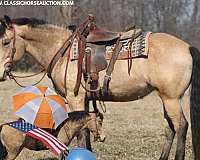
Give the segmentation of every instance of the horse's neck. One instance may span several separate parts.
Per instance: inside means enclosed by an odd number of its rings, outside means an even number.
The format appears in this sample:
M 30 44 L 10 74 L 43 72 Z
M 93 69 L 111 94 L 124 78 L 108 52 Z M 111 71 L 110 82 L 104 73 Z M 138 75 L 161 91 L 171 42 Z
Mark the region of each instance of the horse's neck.
M 48 66 L 53 57 L 59 49 L 63 44 L 65 40 L 69 37 L 71 33 L 65 29 L 64 28 L 54 27 L 47 27 L 43 26 L 45 27 L 40 27 L 36 28 L 30 27 L 24 31 L 23 37 L 26 43 L 26 51 L 32 55 L 39 63 L 47 69 Z

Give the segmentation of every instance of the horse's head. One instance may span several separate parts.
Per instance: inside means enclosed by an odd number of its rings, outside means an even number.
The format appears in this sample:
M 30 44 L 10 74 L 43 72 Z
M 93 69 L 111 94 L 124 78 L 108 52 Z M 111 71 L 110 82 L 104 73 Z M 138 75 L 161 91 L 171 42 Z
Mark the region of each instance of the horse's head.
M 21 58 L 25 52 L 25 41 L 17 34 L 18 30 L 16 29 L 16 25 L 13 24 L 11 19 L 7 16 L 3 16 L 5 17 L 2 19 L 0 19 L 0 81 L 2 81 L 6 79 L 6 72 L 9 72 L 11 69 L 13 62 L 18 60 L 21 59 Z
M 90 120 L 88 122 L 88 127 L 90 131 L 94 136 L 94 141 L 103 142 L 104 142 L 106 137 L 103 130 L 103 118 L 104 118 L 102 113 L 98 112 L 99 113 L 89 113 L 90 115 Z

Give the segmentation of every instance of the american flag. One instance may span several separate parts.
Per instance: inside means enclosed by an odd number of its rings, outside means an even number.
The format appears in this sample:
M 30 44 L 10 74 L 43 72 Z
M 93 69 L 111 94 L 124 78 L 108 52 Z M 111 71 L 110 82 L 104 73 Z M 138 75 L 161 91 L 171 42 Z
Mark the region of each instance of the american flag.
M 67 151 L 68 149 L 66 145 L 62 143 L 52 135 L 51 134 L 36 126 L 26 122 L 27 121 L 21 120 L 17 120 L 19 121 L 16 121 L 8 123 L 10 126 L 23 132 L 28 135 L 41 141 L 51 149 L 56 155 L 59 155 L 64 152 L 62 151 Z

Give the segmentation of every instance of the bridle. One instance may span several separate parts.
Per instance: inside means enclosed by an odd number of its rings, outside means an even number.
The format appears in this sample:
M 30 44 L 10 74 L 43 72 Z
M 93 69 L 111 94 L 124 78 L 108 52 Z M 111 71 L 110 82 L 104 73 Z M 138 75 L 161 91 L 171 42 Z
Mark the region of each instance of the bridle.
M 21 87 L 26 87 L 26 86 L 19 83 L 17 79 L 18 78 L 28 78 L 33 77 L 40 74 L 44 72 L 44 73 L 40 79 L 35 83 L 31 85 L 36 85 L 42 81 L 47 74 L 49 78 L 50 78 L 52 82 L 57 93 L 64 97 L 64 99 L 67 95 L 67 86 L 66 82 L 67 76 L 68 64 L 70 60 L 70 54 L 71 48 L 75 39 L 77 39 L 78 43 L 78 51 L 79 56 L 77 64 L 78 71 L 76 79 L 76 81 L 74 89 L 74 95 L 77 96 L 79 91 L 80 85 L 88 92 L 96 92 L 96 90 L 89 90 L 81 82 L 83 70 L 82 66 L 85 53 L 86 45 L 86 39 L 90 32 L 90 31 L 94 29 L 95 24 L 95 20 L 93 15 L 89 15 L 87 19 L 80 26 L 67 38 L 63 44 L 58 50 L 51 60 L 46 70 L 43 65 L 40 67 L 44 68 L 40 71 L 34 74 L 26 76 L 17 76 L 13 74 L 11 70 L 12 70 L 13 65 L 14 57 L 16 53 L 16 33 L 14 25 L 11 23 L 8 25 L 6 25 L 6 28 L 11 31 L 11 32 L 13 36 L 9 39 L 13 39 L 10 49 L 6 58 L 6 60 L 8 60 L 4 65 L 5 71 L 4 73 L 11 79 L 15 81 L 15 83 Z M 66 61 L 64 77 L 64 94 L 62 93 L 57 89 L 55 84 L 51 75 L 54 68 L 56 64 L 59 60 L 60 58 L 64 57 L 65 55 Z M 102 109 L 104 112 L 106 111 L 104 103 L 101 105 Z M 96 99 L 95 101 L 94 99 L 93 104 L 94 109 L 98 107 L 95 107 Z
M 94 20 L 94 17 L 91 15 L 89 15 L 88 19 L 81 25 L 72 34 L 69 38 L 67 38 L 63 45 L 58 50 L 50 62 L 47 68 L 47 70 L 42 66 L 43 69 L 37 73 L 31 75 L 25 76 L 18 76 L 14 75 L 11 71 L 13 66 L 14 57 L 16 52 L 16 44 L 15 46 L 16 40 L 16 32 L 14 27 L 12 23 L 8 26 L 6 26 L 8 30 L 11 30 L 13 35 L 12 40 L 13 38 L 12 45 L 6 58 L 6 60 L 8 60 L 4 65 L 6 75 L 11 79 L 12 79 L 21 87 L 26 87 L 18 82 L 16 78 L 26 78 L 35 76 L 43 72 L 44 72 L 44 74 L 39 81 L 31 85 L 35 85 L 41 82 L 47 73 L 48 76 L 52 81 L 54 83 L 51 76 L 52 71 L 58 60 L 62 57 L 67 53 L 67 62 L 66 64 L 64 78 L 65 96 L 67 95 L 67 91 L 66 82 L 67 73 L 68 63 L 70 59 L 70 52 L 74 39 L 77 38 L 80 43 L 79 48 L 80 57 L 81 57 L 78 61 L 78 69 L 77 80 L 74 89 L 75 94 L 77 95 L 79 90 L 81 77 L 82 76 L 81 71 L 82 70 L 81 66 L 84 56 L 85 46 L 86 42 L 86 38 L 88 35 L 91 27 Z
M 89 15 L 88 19 L 80 25 L 64 43 L 63 45 L 57 52 L 51 61 L 49 65 L 47 70 L 47 74 L 50 79 L 52 79 L 51 74 L 54 67 L 58 60 L 66 54 L 67 54 L 67 62 L 65 68 L 64 80 L 65 96 L 67 95 L 67 87 L 66 83 L 67 73 L 68 64 L 70 59 L 70 51 L 73 43 L 76 38 L 79 43 L 78 44 L 79 57 L 81 57 L 78 60 L 78 70 L 76 82 L 74 89 L 74 94 L 77 95 L 79 90 L 81 81 L 82 74 L 82 64 L 84 56 L 86 44 L 86 37 L 88 36 L 92 26 L 94 19 L 95 18 L 91 15 Z M 55 88 L 55 85 L 54 86 Z
M 14 27 L 13 24 L 9 24 L 11 25 L 6 25 L 8 31 L 9 29 L 12 33 L 12 38 L 11 36 L 10 40 L 13 40 L 11 44 L 13 46 L 11 46 L 9 51 L 5 59 L 6 59 L 6 63 L 4 65 L 5 70 L 5 74 L 11 79 L 13 79 L 16 83 L 17 84 L 21 87 L 27 87 L 23 85 L 18 82 L 16 78 L 27 78 L 35 76 L 45 71 L 44 66 L 43 69 L 39 72 L 31 75 L 25 76 L 18 76 L 13 74 L 11 70 L 12 70 L 14 59 L 14 58 L 16 51 L 16 32 Z M 44 77 L 45 77 L 46 73 L 45 73 L 39 81 L 33 84 L 34 85 L 35 85 L 41 82 Z
M 11 46 L 7 56 L 6 55 L 6 60 L 8 60 L 4 65 L 5 71 L 6 73 L 10 78 L 11 74 L 11 70 L 13 63 L 13 59 L 16 52 L 16 45 L 15 47 L 16 43 L 16 32 L 14 27 L 11 23 L 11 25 L 7 26 L 7 29 L 11 31 L 12 31 L 13 36 L 9 39 L 14 41 L 12 41 L 12 46 Z

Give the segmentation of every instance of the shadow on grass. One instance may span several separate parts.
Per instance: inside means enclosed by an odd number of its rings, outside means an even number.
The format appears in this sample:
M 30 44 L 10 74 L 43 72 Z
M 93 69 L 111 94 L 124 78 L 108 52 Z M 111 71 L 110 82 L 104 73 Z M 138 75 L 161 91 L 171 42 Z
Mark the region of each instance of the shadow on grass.
M 36 159 L 39 160 L 59 160 L 56 158 L 46 158 L 44 159 Z

